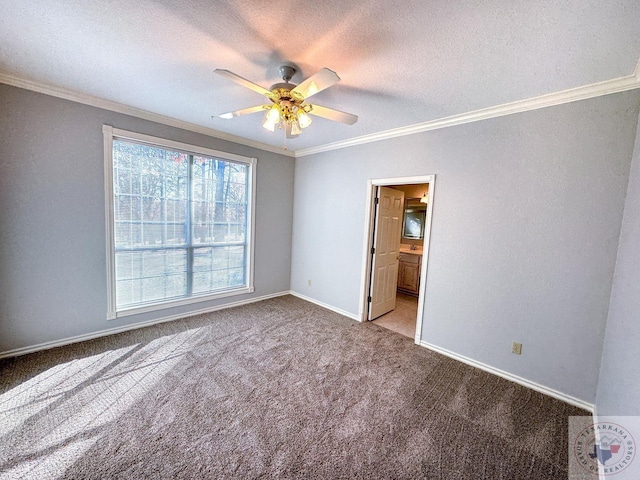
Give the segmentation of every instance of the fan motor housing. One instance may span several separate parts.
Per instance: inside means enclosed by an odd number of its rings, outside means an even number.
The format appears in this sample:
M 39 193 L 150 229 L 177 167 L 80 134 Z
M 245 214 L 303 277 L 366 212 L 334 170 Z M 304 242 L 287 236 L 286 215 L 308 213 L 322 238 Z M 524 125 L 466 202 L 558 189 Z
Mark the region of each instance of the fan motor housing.
M 270 89 L 273 94 L 271 100 L 275 103 L 291 102 L 291 104 L 298 105 L 303 103 L 304 99 L 301 95 L 296 92 L 292 92 L 296 85 L 287 83 L 280 83 L 272 86 Z
M 296 86 L 297 85 L 286 82 L 288 83 L 277 83 L 273 85 L 269 88 L 272 92 L 275 90 L 285 90 L 289 91 L 296 87 Z

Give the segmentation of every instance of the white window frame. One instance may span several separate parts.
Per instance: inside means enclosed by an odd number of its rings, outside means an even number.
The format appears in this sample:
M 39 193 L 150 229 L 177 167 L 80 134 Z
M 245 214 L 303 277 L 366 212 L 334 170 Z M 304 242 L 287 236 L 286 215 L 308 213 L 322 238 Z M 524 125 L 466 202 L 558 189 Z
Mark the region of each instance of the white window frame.
M 255 233 L 255 192 L 257 159 L 219 151 L 119 129 L 103 124 L 105 193 L 106 228 L 107 270 L 107 319 L 111 320 L 116 318 L 154 311 L 211 300 L 254 292 Z M 174 300 L 162 300 L 135 306 L 117 308 L 116 301 L 114 215 L 113 162 L 113 139 L 129 140 L 150 145 L 246 164 L 249 168 L 247 210 L 247 228 L 248 250 L 246 266 L 246 285 L 216 293 L 207 293 Z

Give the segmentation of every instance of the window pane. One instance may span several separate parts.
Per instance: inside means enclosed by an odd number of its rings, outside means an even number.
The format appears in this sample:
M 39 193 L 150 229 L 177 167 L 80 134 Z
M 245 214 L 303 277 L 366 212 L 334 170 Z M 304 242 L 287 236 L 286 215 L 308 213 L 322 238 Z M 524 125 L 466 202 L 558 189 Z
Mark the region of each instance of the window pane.
M 114 177 L 114 211 L 116 248 L 155 245 L 185 245 L 187 240 L 186 201 L 189 163 L 187 154 L 149 146 L 114 140 L 113 147 Z
M 192 199 L 193 221 L 193 245 L 215 244 L 246 241 L 246 219 L 248 166 L 236 164 L 218 159 L 214 159 L 196 156 L 193 165 L 193 188 Z
M 170 250 L 157 250 L 126 252 L 116 252 L 116 297 L 118 306 L 127 306 L 132 304 L 143 303 L 166 298 L 174 298 L 184 296 L 187 291 L 187 249 L 174 249 Z
M 194 273 L 193 282 L 193 293 L 200 293 L 218 289 L 224 289 L 245 285 L 245 245 L 240 246 L 228 246 L 197 248 L 194 249 L 193 269 Z

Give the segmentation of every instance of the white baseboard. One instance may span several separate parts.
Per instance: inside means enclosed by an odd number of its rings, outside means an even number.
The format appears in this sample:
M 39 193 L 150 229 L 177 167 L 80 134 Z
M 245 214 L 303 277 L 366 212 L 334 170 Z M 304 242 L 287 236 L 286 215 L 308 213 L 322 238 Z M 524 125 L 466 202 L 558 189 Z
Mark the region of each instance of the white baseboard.
M 124 332 L 171 321 L 239 306 L 257 302 L 281 296 L 288 295 L 290 291 L 285 291 L 262 296 L 201 309 L 182 314 L 178 314 L 147 321 L 107 329 L 48 342 L 41 343 L 36 345 L 0 352 L 0 359 L 10 357 L 14 357 L 66 345 Z
M 461 362 L 506 379 L 526 387 L 557 399 L 577 407 L 589 411 L 593 415 L 595 412 L 595 405 L 545 386 L 539 384 L 518 376 L 485 364 L 464 356 L 434 345 L 424 341 L 420 341 L 419 345 L 426 348 Z
M 294 291 L 290 291 L 289 293 L 294 296 L 332 311 L 349 318 L 360 322 L 360 316 L 357 315 L 324 303 Z

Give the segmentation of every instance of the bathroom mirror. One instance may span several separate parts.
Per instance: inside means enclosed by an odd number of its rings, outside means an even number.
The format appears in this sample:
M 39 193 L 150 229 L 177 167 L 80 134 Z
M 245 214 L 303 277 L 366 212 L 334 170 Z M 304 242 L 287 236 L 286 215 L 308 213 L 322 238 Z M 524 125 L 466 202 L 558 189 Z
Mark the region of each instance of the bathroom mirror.
M 409 240 L 418 240 L 423 239 L 426 214 L 426 204 L 419 202 L 419 199 L 407 199 L 405 206 L 402 233 L 402 238 Z

